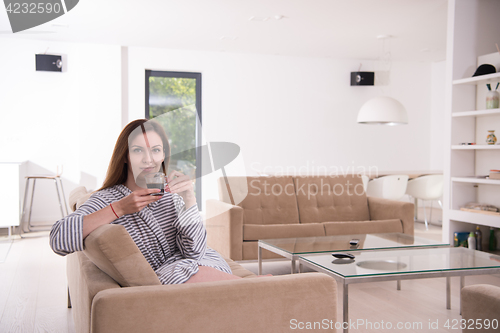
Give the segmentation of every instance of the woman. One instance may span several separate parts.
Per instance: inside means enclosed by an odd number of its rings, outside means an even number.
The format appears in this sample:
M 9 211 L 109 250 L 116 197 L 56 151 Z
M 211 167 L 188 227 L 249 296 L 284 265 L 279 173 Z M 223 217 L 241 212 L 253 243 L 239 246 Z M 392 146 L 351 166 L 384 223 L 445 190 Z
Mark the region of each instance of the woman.
M 63 256 L 73 252 L 83 250 L 83 240 L 94 230 L 102 225 L 110 223 L 123 225 L 130 235 L 163 284 L 173 284 L 232 279 L 240 278 L 233 275 L 227 263 L 216 251 L 206 246 L 206 232 L 198 210 L 191 180 L 180 172 L 174 171 L 168 175 L 167 180 L 170 191 L 161 196 L 152 196 L 160 189 L 146 189 L 144 174 L 167 170 L 170 156 L 170 146 L 164 130 L 157 122 L 140 119 L 131 122 L 120 133 L 114 149 L 103 186 L 73 213 L 55 223 L 50 234 L 50 245 L 54 252 Z

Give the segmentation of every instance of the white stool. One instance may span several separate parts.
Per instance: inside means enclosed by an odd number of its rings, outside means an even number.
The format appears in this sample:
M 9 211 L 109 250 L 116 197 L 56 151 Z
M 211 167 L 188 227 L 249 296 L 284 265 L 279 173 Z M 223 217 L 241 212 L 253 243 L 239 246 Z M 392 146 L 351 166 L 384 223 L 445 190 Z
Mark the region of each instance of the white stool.
M 444 179 L 443 175 L 428 175 L 415 178 L 409 181 L 408 182 L 406 193 L 407 194 L 415 199 L 415 207 L 417 207 L 417 200 L 420 199 L 424 201 L 429 200 L 431 201 L 431 212 L 430 219 L 432 219 L 432 201 L 437 200 L 442 209 L 442 205 L 440 199 L 443 194 L 443 189 Z M 428 229 L 428 221 L 426 216 L 425 205 L 425 201 L 424 203 L 424 218 L 426 229 Z M 417 212 L 415 208 L 415 214 L 414 219 L 417 220 Z
M 26 200 L 27 198 L 30 180 L 33 180 L 33 184 L 31 194 L 31 199 L 30 203 L 28 221 L 27 220 L 28 231 L 34 231 L 30 228 L 36 227 L 37 231 L 41 230 L 49 230 L 53 225 L 41 225 L 37 226 L 31 225 L 31 218 L 33 202 L 34 193 L 35 189 L 36 181 L 45 179 L 48 180 L 53 180 L 55 184 L 62 216 L 64 218 L 68 213 L 65 195 L 63 186 L 62 181 L 60 177 L 62 173 L 62 167 L 61 169 L 61 173 L 59 173 L 59 169 L 58 167 L 56 175 L 36 175 L 26 176 L 26 183 L 22 214 L 21 221 L 22 222 L 26 213 Z M 63 204 L 61 200 L 61 194 L 60 196 L 59 185 L 61 189 L 64 202 L 64 210 L 63 208 Z M 20 229 L 24 231 L 23 228 L 22 223 L 20 223 Z M 42 229 L 37 228 L 42 227 Z
M 405 194 L 408 181 L 408 175 L 388 175 L 390 176 L 385 176 L 374 179 L 368 182 L 367 190 L 366 192 L 367 196 L 378 197 L 393 200 L 398 200 L 402 198 Z

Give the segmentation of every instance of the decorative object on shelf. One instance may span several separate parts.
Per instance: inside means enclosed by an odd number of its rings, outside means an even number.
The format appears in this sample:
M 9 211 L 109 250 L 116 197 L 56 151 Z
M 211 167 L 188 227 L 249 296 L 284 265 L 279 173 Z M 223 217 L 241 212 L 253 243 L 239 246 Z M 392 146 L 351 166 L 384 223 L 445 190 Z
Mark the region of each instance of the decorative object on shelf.
M 468 247 L 468 240 L 469 232 L 455 232 L 454 235 L 454 247 Z
M 489 133 L 486 139 L 487 144 L 490 145 L 494 145 L 497 141 L 497 139 L 494 133 L 496 131 L 494 130 L 488 130 Z
M 496 216 L 500 217 L 500 209 L 492 205 L 483 204 L 471 202 L 460 208 L 461 211 L 465 211 L 467 212 L 484 214 L 485 215 Z
M 478 76 L 492 74 L 496 73 L 496 69 L 493 65 L 489 64 L 483 64 L 478 67 L 473 75 L 473 77 Z
M 495 235 L 495 231 L 493 227 L 490 227 L 489 244 L 489 250 L 492 251 L 496 250 L 497 248 L 497 241 Z
M 357 123 L 364 124 L 387 125 L 393 125 L 408 124 L 408 117 L 406 109 L 400 102 L 393 98 L 385 96 L 383 97 L 376 97 L 369 100 L 360 108 L 357 119 Z M 376 37 L 383 42 L 382 52 L 382 56 L 378 57 L 388 65 L 387 73 L 389 73 L 392 65 L 390 50 L 385 53 L 385 42 L 394 36 L 389 35 L 380 35 Z
M 463 211 L 474 213 L 478 213 L 480 214 L 493 216 L 500 217 L 500 212 L 489 211 L 483 210 L 477 210 L 465 208 L 461 207 L 460 210 Z
M 491 85 L 488 83 L 487 85 L 488 91 L 486 95 L 486 109 L 494 109 L 499 108 L 499 94 L 497 91 L 498 87 L 500 83 L 497 83 L 495 90 L 491 90 Z
M 474 232 L 476 240 L 476 250 L 482 251 L 482 234 L 479 226 L 476 226 L 476 231 Z
M 471 210 L 484 211 L 495 212 L 499 212 L 500 210 L 500 209 L 492 205 L 471 202 L 469 203 L 468 203 L 461 208 L 463 208 Z
M 500 170 L 491 169 L 489 175 L 489 179 L 491 179 L 500 180 Z
M 468 248 L 471 249 L 476 249 L 476 241 L 474 232 L 470 232 L 469 234 L 468 241 Z

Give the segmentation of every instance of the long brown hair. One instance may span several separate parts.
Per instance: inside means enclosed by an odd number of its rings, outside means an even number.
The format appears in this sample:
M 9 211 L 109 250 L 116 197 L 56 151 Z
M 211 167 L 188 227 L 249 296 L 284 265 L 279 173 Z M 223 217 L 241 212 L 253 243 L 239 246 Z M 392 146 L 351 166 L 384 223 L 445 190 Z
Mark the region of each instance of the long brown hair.
M 121 132 L 116 142 L 112 156 L 110 161 L 105 179 L 102 186 L 98 191 L 116 185 L 126 183 L 128 173 L 127 162 L 129 151 L 129 140 L 133 139 L 131 135 L 134 137 L 140 133 L 144 133 L 151 130 L 155 132 L 161 137 L 163 144 L 163 150 L 165 155 L 165 159 L 162 163 L 163 172 L 166 174 L 168 168 L 170 157 L 170 147 L 166 133 L 160 124 L 153 120 L 141 119 L 137 119 L 126 125 Z M 142 131 L 135 131 L 141 126 Z

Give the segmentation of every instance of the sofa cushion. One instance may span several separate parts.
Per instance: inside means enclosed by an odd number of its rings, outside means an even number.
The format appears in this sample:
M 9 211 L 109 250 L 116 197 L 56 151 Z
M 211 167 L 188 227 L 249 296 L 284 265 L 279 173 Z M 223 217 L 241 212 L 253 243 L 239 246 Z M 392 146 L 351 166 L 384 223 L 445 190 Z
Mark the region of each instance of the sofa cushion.
M 223 258 L 228 264 L 232 272 L 232 274 L 243 278 L 248 278 L 257 277 L 257 275 L 256 275 L 250 271 L 244 268 L 239 264 L 228 258 L 224 257 Z
M 404 234 L 414 235 L 414 204 L 412 203 L 401 201 L 397 201 L 374 197 L 368 197 L 368 203 L 370 214 L 370 220 L 386 220 L 396 218 L 401 219 Z
M 390 220 L 383 220 L 361 221 L 335 222 L 327 222 L 323 223 L 325 230 L 326 236 L 335 235 L 357 234 L 380 233 L 394 233 L 392 232 L 403 233 L 403 228 L 401 220 L 397 219 L 392 219 Z
M 293 179 L 290 175 L 282 177 L 227 177 L 233 198 L 241 197 L 241 191 L 249 190 L 245 198 L 240 202 L 235 201 L 235 204 L 244 209 L 243 218 L 243 224 L 256 224 L 260 225 L 277 224 L 299 224 L 299 215 L 294 188 Z M 231 203 L 231 199 L 224 178 L 219 178 L 219 195 L 222 201 L 227 203 Z
M 123 287 L 156 285 L 162 285 L 156 274 L 142 254 L 126 230 L 123 225 L 107 224 L 96 229 L 87 236 L 84 242 L 84 253 L 97 267 L 107 274 Z
M 300 223 L 326 222 L 335 221 L 363 221 L 370 220 L 367 198 L 364 191 L 363 186 L 362 179 L 356 175 L 347 175 L 345 176 L 302 176 L 294 177 L 294 181 L 300 219 Z
M 243 240 L 257 240 L 262 239 L 285 238 L 303 237 L 322 236 L 326 234 L 322 223 L 307 223 L 309 224 L 275 225 L 243 225 Z

